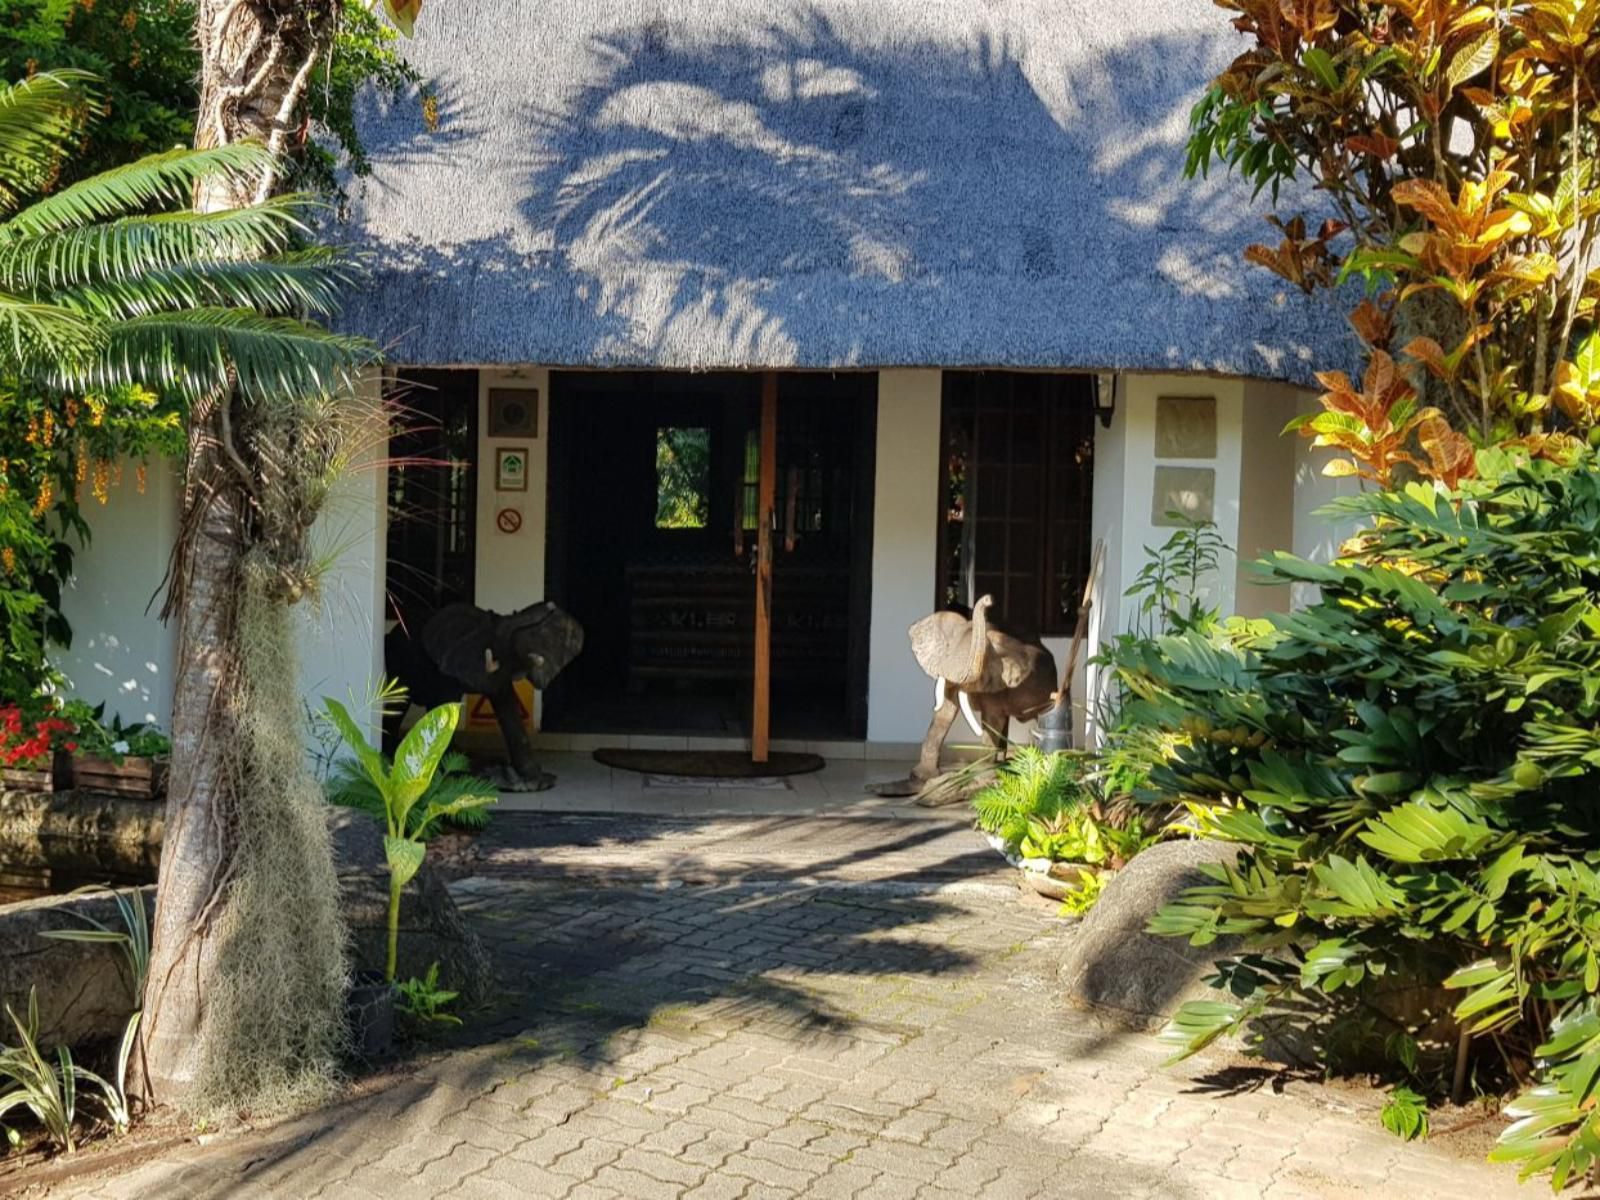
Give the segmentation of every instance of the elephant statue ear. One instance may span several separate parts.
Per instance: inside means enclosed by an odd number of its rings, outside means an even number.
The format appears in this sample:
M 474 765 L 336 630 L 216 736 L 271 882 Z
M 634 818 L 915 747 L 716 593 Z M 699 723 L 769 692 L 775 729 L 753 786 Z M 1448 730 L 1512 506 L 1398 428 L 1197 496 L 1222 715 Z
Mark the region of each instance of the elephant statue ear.
M 544 601 L 504 618 L 504 632 L 519 659 L 518 668 L 526 670 L 533 685 L 540 690 L 546 690 L 557 676 L 582 650 L 584 635 L 581 625 L 555 603 Z
M 913 654 L 922 670 L 932 678 L 943 679 L 959 684 L 968 678 L 973 658 L 971 621 L 957 612 L 941 611 L 919 620 L 910 627 L 909 633 Z
M 423 626 L 420 639 L 424 651 L 442 673 L 471 691 L 485 691 L 494 688 L 485 664 L 489 661 L 486 650 L 498 654 L 494 616 L 470 604 L 456 602 L 441 609 Z

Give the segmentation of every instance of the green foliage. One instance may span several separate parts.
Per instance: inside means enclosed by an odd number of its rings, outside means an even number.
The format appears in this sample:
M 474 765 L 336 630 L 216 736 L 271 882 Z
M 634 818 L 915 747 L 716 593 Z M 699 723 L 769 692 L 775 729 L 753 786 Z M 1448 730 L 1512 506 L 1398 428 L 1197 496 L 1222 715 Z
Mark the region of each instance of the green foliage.
M 1178 526 L 1161 548 L 1144 547 L 1146 560 L 1123 595 L 1137 600 L 1131 638 L 1138 639 L 1164 634 L 1209 629 L 1217 623 L 1220 609 L 1203 604 L 1205 579 L 1217 569 L 1222 555 L 1231 552 L 1211 521 L 1195 521 L 1175 511 L 1165 515 Z
M 59 184 L 75 182 L 136 157 L 193 143 L 201 61 L 194 34 L 197 11 L 193 0 L 9 0 L 0 12 L 0 78 L 14 79 L 62 69 L 84 70 L 104 82 L 100 119 L 84 138 L 77 154 L 60 166 Z M 369 84 L 393 103 L 421 79 L 400 52 L 399 34 L 362 0 L 344 0 L 332 50 L 308 90 L 307 107 L 315 135 L 291 164 L 291 185 L 342 203 L 345 197 L 335 175 L 342 162 L 358 178 L 370 174 L 371 164 L 355 124 L 355 97 Z M 437 125 L 437 100 L 424 88 L 417 118 L 419 128 Z
M 1003 840 L 1008 851 L 1023 857 L 1093 865 L 1119 865 L 1157 839 L 1146 832 L 1143 818 L 1136 814 L 1120 826 L 1097 815 L 1094 794 L 1085 786 L 1084 774 L 1092 759 L 1066 753 L 1047 754 L 1032 746 L 1018 747 L 996 775 L 994 781 L 974 795 L 972 802 L 979 828 Z
M 188 210 L 194 189 L 204 179 L 253 173 L 269 161 L 261 148 L 247 145 L 156 153 L 50 191 L 102 103 L 97 83 L 80 72 L 65 72 L 0 86 L 0 406 L 7 414 L 0 426 L 0 695 L 30 696 L 52 680 L 45 647 L 71 635 L 60 613 L 60 591 L 71 571 L 73 545 L 88 538 L 79 503 L 84 490 L 106 503 L 119 460 L 182 452 L 184 403 L 234 382 L 243 402 L 259 404 L 338 390 L 373 356 L 372 347 L 313 326 L 304 318 L 330 314 L 347 273 L 328 250 L 296 248 L 305 231 L 302 202 L 292 197 L 230 212 L 198 214 Z
M 1033 746 L 1017 747 L 990 784 L 975 794 L 972 800 L 978 828 L 999 838 L 1015 851 L 1028 835 L 1032 822 L 1052 820 L 1063 813 L 1083 806 L 1086 800 L 1078 781 L 1078 762 L 1066 753 L 1046 754 Z
M 170 755 L 171 739 L 152 723 L 140 722 L 124 723 L 119 715 L 114 714 L 109 724 L 104 721 L 104 703 L 92 706 L 81 700 L 70 700 L 63 705 L 63 714 L 74 726 L 78 753 L 101 757 L 120 764 L 127 758 L 156 758 Z
M 419 872 L 425 856 L 425 837 L 442 820 L 498 802 L 495 794 L 469 793 L 428 797 L 459 720 L 460 704 L 446 704 L 429 711 L 411 728 L 397 748 L 392 765 L 367 739 L 343 704 L 325 696 L 325 709 L 381 799 L 385 852 L 390 874 L 386 979 L 395 980 L 400 900 L 403 887 Z
M 75 155 L 61 166 L 60 183 L 74 182 L 144 154 L 192 142 L 199 65 L 194 36 L 194 4 L 154 0 L 96 0 L 88 4 L 67 0 L 8 0 L 0 14 L 0 78 L 20 79 L 42 71 L 70 69 L 85 70 L 104 82 L 100 119 L 84 137 Z
M 408 815 L 409 832 L 422 841 L 429 840 L 443 828 L 451 826 L 469 830 L 483 829 L 488 823 L 490 813 L 482 806 L 452 807 L 457 799 L 495 793 L 491 783 L 471 774 L 469 761 L 465 755 L 452 751 L 445 755 L 421 802 Z M 384 801 L 377 787 L 361 765 L 349 759 L 341 759 L 333 764 L 326 787 L 329 801 L 337 805 L 358 809 L 380 819 L 384 816 Z M 435 816 L 429 825 L 421 824 L 422 814 L 434 808 L 450 810 L 447 816 Z
M 420 1023 L 460 1026 L 462 1019 L 444 1010 L 460 997 L 458 992 L 444 989 L 439 986 L 439 963 L 433 962 L 422 979 L 414 978 L 398 982 L 400 1011 Z
M 1409 1141 L 1426 1137 L 1429 1130 L 1428 1105 L 1425 1097 L 1406 1085 L 1398 1085 L 1391 1090 L 1380 1113 L 1380 1120 L 1384 1127 L 1404 1140 Z
M 1057 913 L 1062 916 L 1082 916 L 1097 902 L 1106 885 L 1106 878 L 1101 872 L 1084 872 L 1079 878 L 1077 887 L 1062 900 Z
M 657 430 L 656 456 L 657 504 L 655 522 L 656 528 L 704 528 L 709 518 L 709 498 L 708 494 L 710 455 L 709 431 L 705 428 L 663 427 Z
M 1186 1006 L 1162 1036 L 1185 1053 L 1264 1020 L 1305 1030 L 1322 1061 L 1335 1067 L 1351 1020 L 1424 1085 L 1441 1086 L 1453 1039 L 1429 1047 L 1421 1024 L 1373 1003 L 1385 981 L 1408 980 L 1457 992 L 1453 1018 L 1475 1039 L 1481 1080 L 1507 1061 L 1530 1065 L 1537 1084 L 1508 1110 L 1517 1118 L 1497 1154 L 1562 1179 L 1590 1168 L 1600 1132 L 1593 1105 L 1600 1076 L 1600 824 L 1591 801 L 1600 754 L 1600 576 L 1600 473 L 1590 452 L 1569 469 L 1503 454 L 1479 456 L 1485 475 L 1451 494 L 1422 484 L 1343 499 L 1328 514 L 1371 520 L 1358 557 L 1323 566 L 1278 553 L 1258 565 L 1268 581 L 1316 584 L 1321 598 L 1308 608 L 1260 622 L 1157 639 L 1124 665 L 1139 685 L 1129 716 L 1167 734 L 1172 748 L 1151 785 L 1187 805 L 1200 832 L 1242 845 L 1239 863 L 1208 868 L 1212 880 L 1161 911 L 1150 928 L 1204 945 L 1219 935 L 1242 935 L 1253 954 L 1218 966 L 1237 1001 Z
M 128 1119 L 124 1085 L 127 1053 L 137 1021 L 135 1013 L 119 1059 L 118 1082 L 115 1087 L 100 1076 L 74 1063 L 67 1047 L 57 1047 L 54 1063 L 42 1052 L 37 1040 L 39 1021 L 36 990 L 30 989 L 26 1022 L 7 1005 L 5 1011 L 19 1040 L 16 1047 L 0 1044 L 0 1089 L 10 1083 L 9 1090 L 0 1090 L 0 1118 L 19 1108 L 31 1113 L 54 1143 L 69 1154 L 76 1149 L 73 1131 L 77 1116 L 78 1085 L 85 1082 L 99 1089 L 99 1099 L 119 1133 L 127 1128 Z

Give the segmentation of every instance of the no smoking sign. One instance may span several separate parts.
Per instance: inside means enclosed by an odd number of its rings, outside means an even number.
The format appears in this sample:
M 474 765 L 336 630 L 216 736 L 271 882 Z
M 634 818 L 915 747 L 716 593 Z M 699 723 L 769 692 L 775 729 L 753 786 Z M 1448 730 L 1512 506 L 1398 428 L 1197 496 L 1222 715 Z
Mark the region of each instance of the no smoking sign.
M 512 507 L 499 509 L 496 515 L 495 520 L 498 530 L 503 533 L 510 534 L 518 532 L 522 526 L 523 518 L 520 510 Z

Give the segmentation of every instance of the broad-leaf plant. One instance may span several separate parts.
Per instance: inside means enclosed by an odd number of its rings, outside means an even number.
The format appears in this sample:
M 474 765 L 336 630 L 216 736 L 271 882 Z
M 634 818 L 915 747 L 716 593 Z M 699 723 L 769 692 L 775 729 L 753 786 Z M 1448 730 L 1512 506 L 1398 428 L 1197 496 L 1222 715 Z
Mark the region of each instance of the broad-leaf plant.
M 381 798 L 385 856 L 390 875 L 385 977 L 392 983 L 396 977 L 399 916 L 402 892 L 421 868 L 426 852 L 426 840 L 444 819 L 498 802 L 493 793 L 428 796 L 435 776 L 446 755 L 460 718 L 460 704 L 450 703 L 432 709 L 416 722 L 397 747 L 392 764 L 370 743 L 345 706 L 333 698 L 323 698 L 327 713 Z
M 1151 788 L 1187 805 L 1197 830 L 1240 845 L 1239 858 L 1160 913 L 1151 929 L 1205 944 L 1227 935 L 1243 941 L 1215 978 L 1233 997 L 1186 1004 L 1161 1035 L 1183 1055 L 1235 1032 L 1334 1068 L 1382 1061 L 1409 1113 L 1417 1096 L 1509 1091 L 1511 1122 L 1494 1154 L 1563 1185 L 1600 1167 L 1600 707 L 1600 466 L 1593 447 L 1600 406 L 1597 135 L 1600 131 L 1600 0 L 1219 0 L 1249 44 L 1193 110 L 1190 170 L 1223 163 L 1274 199 L 1297 195 L 1310 211 L 1274 213 L 1277 242 L 1250 247 L 1247 258 L 1347 310 L 1358 368 L 1323 363 L 1321 408 L 1290 426 L 1335 453 L 1326 473 L 1358 479 L 1361 490 L 1325 512 L 1360 529 L 1329 565 L 1276 553 L 1256 568 L 1269 583 L 1314 585 L 1320 598 L 1295 612 L 1156 639 L 1123 669 L 1137 715 L 1168 747 Z

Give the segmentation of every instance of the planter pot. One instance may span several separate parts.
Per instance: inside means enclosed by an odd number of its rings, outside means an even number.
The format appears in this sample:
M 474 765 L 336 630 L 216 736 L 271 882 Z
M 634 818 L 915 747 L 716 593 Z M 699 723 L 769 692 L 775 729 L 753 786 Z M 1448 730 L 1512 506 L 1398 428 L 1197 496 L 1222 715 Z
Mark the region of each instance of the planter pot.
M 167 760 L 144 757 L 127 757 L 120 764 L 111 759 L 90 755 L 75 755 L 71 762 L 72 785 L 79 789 L 97 793 L 125 796 L 137 799 L 154 799 L 164 794 L 167 772 Z
M 0 769 L 0 791 L 10 791 L 34 793 L 49 793 L 54 791 L 54 771 L 50 768 L 24 768 L 8 767 Z
M 397 988 L 385 979 L 382 972 L 363 970 L 357 972 L 346 999 L 346 1015 L 352 1054 L 369 1063 L 387 1057 L 393 1048 Z

